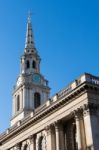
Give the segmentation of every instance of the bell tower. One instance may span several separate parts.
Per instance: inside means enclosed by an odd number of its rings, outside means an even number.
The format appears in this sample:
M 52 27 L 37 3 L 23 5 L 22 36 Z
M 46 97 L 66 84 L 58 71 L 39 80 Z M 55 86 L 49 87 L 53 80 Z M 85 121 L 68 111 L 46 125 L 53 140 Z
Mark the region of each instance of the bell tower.
M 24 52 L 22 56 L 21 57 L 20 65 L 21 67 L 21 71 L 18 77 L 17 78 L 16 83 L 14 87 L 13 94 L 12 109 L 12 113 L 11 126 L 12 126 L 18 122 L 18 121 L 23 119 L 24 118 L 30 113 L 34 110 L 41 106 L 45 102 L 48 100 L 50 92 L 50 89 L 48 85 L 48 82 L 40 72 L 40 65 L 41 59 L 39 55 L 35 46 L 33 33 L 32 28 L 31 14 L 30 16 L 29 14 L 27 22 L 26 38 Z

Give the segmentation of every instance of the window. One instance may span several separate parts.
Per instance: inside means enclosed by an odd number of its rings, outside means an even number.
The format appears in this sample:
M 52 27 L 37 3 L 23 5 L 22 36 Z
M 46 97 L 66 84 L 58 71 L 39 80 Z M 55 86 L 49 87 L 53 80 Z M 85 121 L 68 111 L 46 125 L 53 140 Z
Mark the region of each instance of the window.
M 40 106 L 41 102 L 40 94 L 37 92 L 34 94 L 34 107 L 36 108 Z
M 35 70 L 36 68 L 36 63 L 33 59 L 32 66 Z
M 46 150 L 46 140 L 42 135 L 39 140 L 39 150 Z
M 18 94 L 17 99 L 17 111 L 21 110 L 20 109 L 20 96 Z
M 26 65 L 27 70 L 29 67 L 30 69 L 30 64 L 29 60 L 27 60 Z

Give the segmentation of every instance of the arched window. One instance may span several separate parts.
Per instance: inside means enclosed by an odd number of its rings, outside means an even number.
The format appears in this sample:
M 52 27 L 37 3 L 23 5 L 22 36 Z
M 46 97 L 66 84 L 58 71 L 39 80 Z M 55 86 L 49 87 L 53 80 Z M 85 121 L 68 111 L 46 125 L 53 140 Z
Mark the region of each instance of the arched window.
M 33 59 L 32 66 L 35 70 L 36 68 L 36 63 Z
M 46 150 L 46 140 L 42 135 L 39 140 L 39 150 Z
M 24 150 L 28 150 L 28 145 L 26 143 L 23 149 Z
M 17 99 L 17 111 L 21 110 L 20 109 L 20 96 L 18 94 Z
M 29 60 L 27 60 L 26 65 L 27 70 L 29 67 L 30 69 L 30 64 Z
M 41 98 L 39 93 L 37 91 L 34 95 L 34 108 L 36 108 L 40 106 L 41 102 Z

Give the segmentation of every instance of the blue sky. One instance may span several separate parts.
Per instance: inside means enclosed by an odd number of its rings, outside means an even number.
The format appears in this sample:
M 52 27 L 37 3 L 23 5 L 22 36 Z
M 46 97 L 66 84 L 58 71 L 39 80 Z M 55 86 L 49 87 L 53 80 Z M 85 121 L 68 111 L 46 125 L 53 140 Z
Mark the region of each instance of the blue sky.
M 69 83 L 78 77 L 83 73 L 86 72 L 99 76 L 99 15 L 99 2 L 94 0 L 95 1 L 89 0 L 75 0 L 77 1 L 71 0 L 33 0 L 2 0 L 0 3 L 0 69 L 0 115 L 0 132 L 2 132 L 9 127 L 10 120 L 11 116 L 12 104 L 12 92 L 13 86 L 20 71 L 20 57 L 22 54 L 24 49 L 26 26 L 27 14 L 30 9 L 33 13 L 32 20 L 35 39 L 36 46 L 42 59 L 41 66 L 41 71 L 44 76 L 49 80 L 49 84 L 51 88 L 51 95 L 57 92 L 64 87 Z

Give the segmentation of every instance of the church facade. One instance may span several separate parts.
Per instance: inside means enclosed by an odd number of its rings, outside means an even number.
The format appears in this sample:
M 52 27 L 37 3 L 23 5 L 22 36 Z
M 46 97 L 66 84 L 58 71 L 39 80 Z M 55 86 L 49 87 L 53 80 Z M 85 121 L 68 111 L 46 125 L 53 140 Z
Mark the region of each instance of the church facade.
M 11 125 L 5 132 L 0 135 L 0 150 L 99 150 L 99 77 L 97 77 L 87 73 L 82 74 L 80 77 L 75 80 L 62 90 L 54 95 L 53 97 L 50 97 L 50 87 L 48 86 L 48 82 L 45 78 L 40 71 L 40 63 L 41 59 L 35 47 L 34 39 L 32 30 L 32 26 L 31 17 L 29 16 L 28 18 L 26 35 L 26 39 L 24 51 L 20 61 L 21 65 L 21 70 L 20 74 L 17 78 L 13 91 L 12 110 L 12 114 Z

